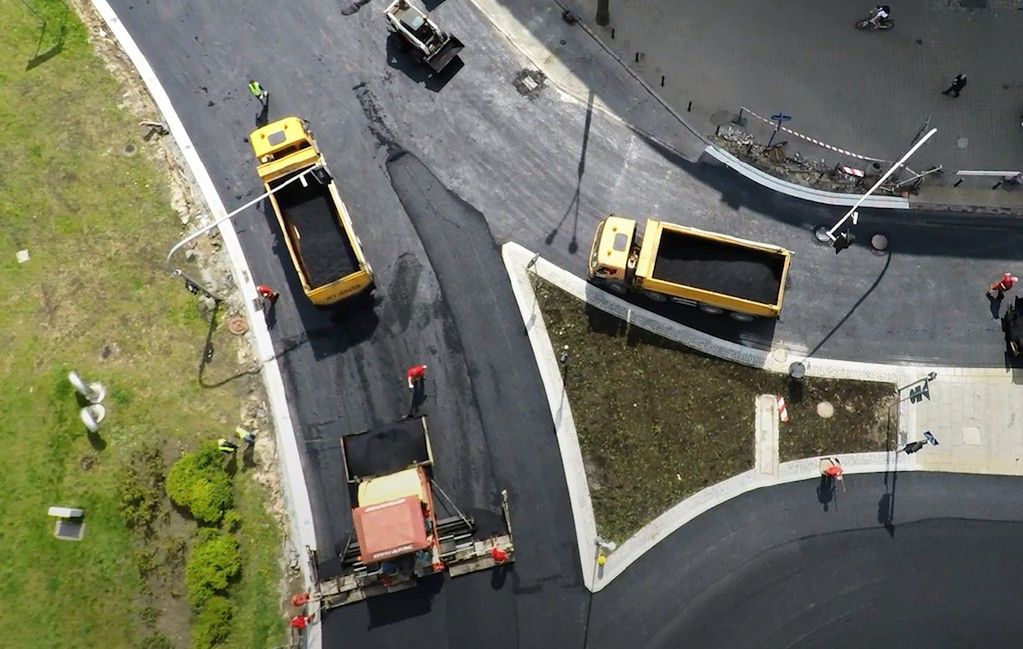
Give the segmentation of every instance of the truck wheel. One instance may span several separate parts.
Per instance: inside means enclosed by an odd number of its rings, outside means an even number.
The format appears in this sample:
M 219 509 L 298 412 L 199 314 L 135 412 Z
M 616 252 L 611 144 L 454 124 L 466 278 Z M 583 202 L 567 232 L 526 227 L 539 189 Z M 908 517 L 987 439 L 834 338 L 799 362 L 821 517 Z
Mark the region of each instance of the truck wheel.
M 705 304 L 701 304 L 697 307 L 703 312 L 716 315 L 724 313 L 724 309 L 714 306 Z
M 621 284 L 617 283 L 608 283 L 604 286 L 612 293 L 619 296 L 624 296 L 627 292 L 625 287 Z
M 741 322 L 751 322 L 755 320 L 755 316 L 749 314 L 731 311 L 729 315 L 732 319 Z
M 646 297 L 652 301 L 660 303 L 667 301 L 667 296 L 662 294 L 649 291 L 644 291 L 643 293 Z

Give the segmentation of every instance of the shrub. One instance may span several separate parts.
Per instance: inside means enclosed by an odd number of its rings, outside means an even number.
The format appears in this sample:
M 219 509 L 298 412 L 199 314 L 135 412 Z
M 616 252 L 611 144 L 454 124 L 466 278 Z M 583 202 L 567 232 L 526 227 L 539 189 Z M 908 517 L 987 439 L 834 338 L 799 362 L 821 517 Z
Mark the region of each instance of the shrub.
M 219 523 L 224 513 L 233 503 L 233 496 L 231 486 L 231 478 L 223 466 L 217 445 L 213 442 L 206 442 L 195 451 L 184 455 L 173 465 L 167 477 L 166 484 L 167 493 L 175 504 L 187 508 L 193 517 L 202 522 L 210 524 Z
M 241 558 L 237 540 L 229 534 L 216 532 L 208 538 L 198 543 L 193 549 L 186 567 L 186 584 L 188 601 L 197 609 L 203 607 L 211 597 L 226 589 L 232 579 L 239 575 L 241 568 Z
M 148 536 L 152 534 L 152 527 L 161 513 L 165 478 L 162 452 L 157 447 L 149 446 L 133 452 L 128 463 L 120 473 L 118 481 L 118 498 L 120 512 L 127 526 Z
M 222 526 L 223 529 L 228 532 L 235 532 L 240 528 L 242 520 L 241 515 L 235 510 L 233 509 L 226 512 L 223 517 Z
M 228 637 L 233 616 L 233 612 L 230 603 L 225 597 L 215 596 L 208 599 L 198 613 L 193 628 L 193 649 L 208 649 L 222 644 Z
M 138 645 L 140 649 L 174 649 L 173 643 L 165 636 L 161 634 L 155 634 L 146 637 L 141 640 Z

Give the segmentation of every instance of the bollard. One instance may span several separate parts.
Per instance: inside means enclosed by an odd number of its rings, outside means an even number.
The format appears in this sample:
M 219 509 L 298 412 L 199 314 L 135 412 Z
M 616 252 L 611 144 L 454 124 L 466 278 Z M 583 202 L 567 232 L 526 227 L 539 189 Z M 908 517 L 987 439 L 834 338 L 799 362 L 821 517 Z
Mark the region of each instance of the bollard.
M 661 77 L 660 86 L 663 87 L 664 87 L 665 83 L 665 77 L 663 74 Z

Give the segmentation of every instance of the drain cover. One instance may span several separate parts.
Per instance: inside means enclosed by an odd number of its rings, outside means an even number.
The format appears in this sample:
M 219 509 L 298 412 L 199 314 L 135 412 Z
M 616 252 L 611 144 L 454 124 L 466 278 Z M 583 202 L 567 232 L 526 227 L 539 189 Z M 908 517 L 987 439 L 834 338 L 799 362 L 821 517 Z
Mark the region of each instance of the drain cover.
M 541 72 L 537 70 L 527 69 L 523 69 L 514 77 L 513 84 L 520 94 L 530 99 L 534 98 L 544 89 L 546 82 L 546 76 Z

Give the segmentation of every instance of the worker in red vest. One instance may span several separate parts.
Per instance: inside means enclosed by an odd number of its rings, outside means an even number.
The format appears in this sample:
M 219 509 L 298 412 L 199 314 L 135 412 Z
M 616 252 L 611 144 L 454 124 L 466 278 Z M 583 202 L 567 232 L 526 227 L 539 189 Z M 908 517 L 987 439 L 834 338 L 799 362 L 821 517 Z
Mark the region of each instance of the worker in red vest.
M 425 375 L 427 367 L 425 364 L 419 364 L 411 367 L 407 370 L 407 382 L 409 390 L 414 390 L 417 384 L 418 384 L 425 380 Z
M 1018 282 L 1018 278 L 1007 271 L 999 280 L 992 284 L 988 290 L 988 294 L 995 293 L 998 298 L 1002 297 L 1005 291 L 1009 290 Z
M 837 457 L 831 458 L 822 458 L 819 463 L 819 468 L 822 476 L 835 480 L 840 481 L 842 480 L 844 471 Z

